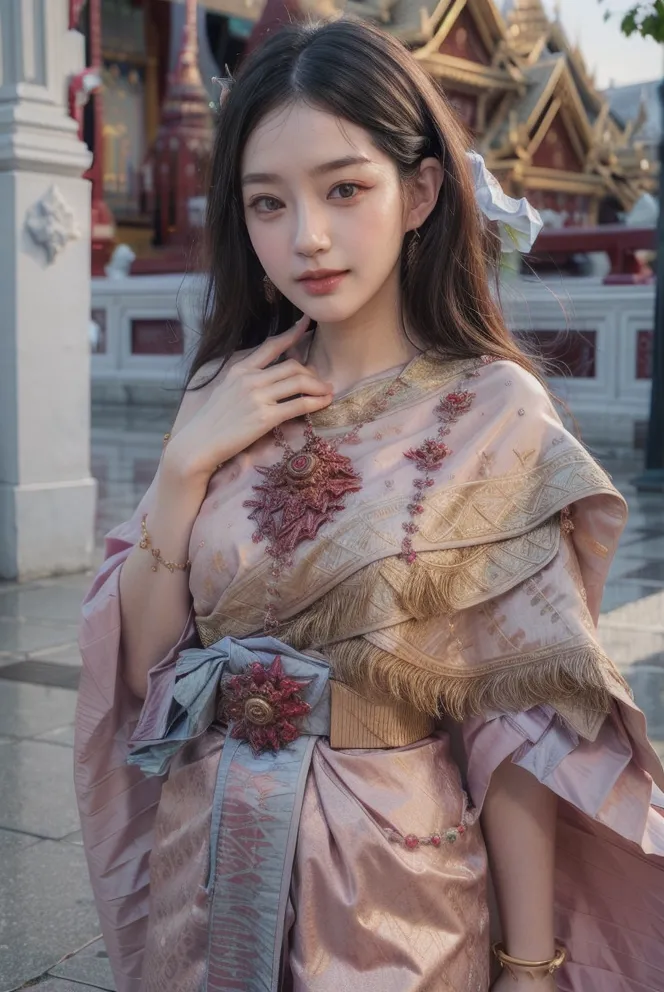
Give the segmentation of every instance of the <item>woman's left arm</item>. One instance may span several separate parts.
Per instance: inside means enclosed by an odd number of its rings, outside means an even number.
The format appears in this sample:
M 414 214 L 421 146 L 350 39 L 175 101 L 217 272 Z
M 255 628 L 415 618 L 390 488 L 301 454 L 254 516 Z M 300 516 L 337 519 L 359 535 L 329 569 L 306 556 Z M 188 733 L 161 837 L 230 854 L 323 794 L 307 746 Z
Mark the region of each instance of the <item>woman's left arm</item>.
M 482 823 L 501 921 L 504 949 L 509 955 L 531 961 L 551 960 L 554 956 L 554 880 L 557 797 L 529 772 L 512 763 L 508 757 L 494 772 L 483 806 Z M 553 977 L 541 973 L 534 979 L 518 968 L 518 984 L 505 970 L 493 988 L 497 990 L 505 988 L 515 992 L 547 992 L 556 988 Z

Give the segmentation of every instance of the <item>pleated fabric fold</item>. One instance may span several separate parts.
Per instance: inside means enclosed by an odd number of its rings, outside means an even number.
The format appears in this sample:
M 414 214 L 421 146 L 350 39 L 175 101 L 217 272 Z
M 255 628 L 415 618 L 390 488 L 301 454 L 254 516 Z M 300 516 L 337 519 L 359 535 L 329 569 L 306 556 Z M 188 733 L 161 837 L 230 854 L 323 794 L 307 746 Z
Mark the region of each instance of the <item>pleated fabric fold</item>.
M 164 659 L 150 672 L 148 693 L 145 702 L 136 698 L 121 677 L 121 621 L 119 583 L 122 566 L 140 535 L 140 517 L 151 500 L 152 486 L 129 521 L 112 530 L 106 538 L 106 559 L 84 601 L 79 638 L 79 646 L 83 663 L 77 705 L 74 756 L 74 774 L 84 847 L 101 927 L 119 992 L 139 992 L 149 911 L 149 861 L 163 779 L 147 780 L 139 770 L 126 765 L 130 741 L 142 714 L 148 724 L 152 714 L 160 711 L 164 698 L 173 693 L 174 661 L 180 651 L 198 642 L 192 610 L 177 641 Z
M 521 713 L 497 714 L 470 719 L 461 726 L 467 756 L 469 789 L 477 806 L 482 806 L 493 772 L 507 757 L 528 771 L 559 797 L 556 860 L 556 912 L 557 938 L 568 950 L 569 960 L 556 975 L 559 992 L 660 992 L 664 987 L 664 777 L 659 759 L 647 740 L 644 716 L 627 695 L 618 689 L 612 711 L 593 740 L 583 739 L 569 727 L 552 706 L 543 706 Z

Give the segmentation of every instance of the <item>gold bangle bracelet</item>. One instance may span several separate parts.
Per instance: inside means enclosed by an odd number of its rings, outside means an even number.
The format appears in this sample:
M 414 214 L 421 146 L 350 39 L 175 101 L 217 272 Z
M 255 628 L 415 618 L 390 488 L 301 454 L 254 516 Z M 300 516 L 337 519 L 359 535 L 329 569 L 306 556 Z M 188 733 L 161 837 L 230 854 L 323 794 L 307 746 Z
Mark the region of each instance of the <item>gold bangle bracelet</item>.
M 186 570 L 191 566 L 191 562 L 188 558 L 185 563 L 178 563 L 169 561 L 163 558 L 159 549 L 152 547 L 152 542 L 147 530 L 146 524 L 147 514 L 144 514 L 141 523 L 141 539 L 139 543 L 139 547 L 144 550 L 149 550 L 151 554 L 157 561 L 151 567 L 152 571 L 156 572 L 160 563 L 172 573 L 176 570 Z
M 566 949 L 556 946 L 554 958 L 540 961 L 531 961 L 512 956 L 507 953 L 501 943 L 497 943 L 492 946 L 492 951 L 502 967 L 514 978 L 518 977 L 513 973 L 513 968 L 519 968 L 525 970 L 531 977 L 535 978 L 534 971 L 543 971 L 552 975 L 565 963 L 567 956 Z

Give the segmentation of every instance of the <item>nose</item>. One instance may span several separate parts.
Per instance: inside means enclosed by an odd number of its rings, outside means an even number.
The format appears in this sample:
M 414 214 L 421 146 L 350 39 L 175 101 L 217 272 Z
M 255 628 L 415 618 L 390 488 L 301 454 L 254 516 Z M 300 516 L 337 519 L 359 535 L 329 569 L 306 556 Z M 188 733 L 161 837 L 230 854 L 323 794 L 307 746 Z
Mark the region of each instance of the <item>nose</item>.
M 312 204 L 303 204 L 297 212 L 297 223 L 294 238 L 294 249 L 296 253 L 308 257 L 312 257 L 320 252 L 328 251 L 331 246 L 331 241 L 326 221 L 324 209 L 317 208 Z

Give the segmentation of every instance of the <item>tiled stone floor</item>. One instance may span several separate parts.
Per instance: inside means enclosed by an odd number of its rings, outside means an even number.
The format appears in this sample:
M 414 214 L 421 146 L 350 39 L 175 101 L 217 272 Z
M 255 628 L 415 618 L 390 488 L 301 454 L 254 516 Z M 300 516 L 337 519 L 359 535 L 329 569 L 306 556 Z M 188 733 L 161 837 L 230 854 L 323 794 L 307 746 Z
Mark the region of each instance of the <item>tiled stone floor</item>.
M 0 992 L 36 986 L 40 992 L 83 992 L 87 989 L 114 989 L 90 893 L 71 783 L 75 692 L 60 685 L 73 683 L 79 662 L 76 641 L 79 606 L 92 574 L 37 581 L 26 585 L 0 584 L 0 896 Z M 629 481 L 640 467 L 637 459 L 602 459 L 628 500 L 632 514 L 606 590 L 600 632 L 607 650 L 626 673 L 647 716 L 652 739 L 664 742 L 664 495 L 637 495 Z M 113 416 L 96 414 L 93 435 L 93 467 L 101 485 L 96 538 L 130 515 L 152 476 L 169 417 L 159 410 L 127 410 Z

